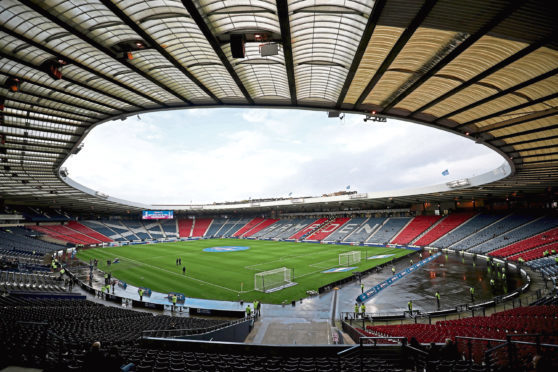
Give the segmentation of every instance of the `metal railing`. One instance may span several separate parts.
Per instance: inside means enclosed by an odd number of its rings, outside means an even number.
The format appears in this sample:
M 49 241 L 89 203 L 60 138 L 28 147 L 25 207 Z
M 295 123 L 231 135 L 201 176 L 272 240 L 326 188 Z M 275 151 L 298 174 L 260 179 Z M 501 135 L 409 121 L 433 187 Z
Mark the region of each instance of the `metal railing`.
M 252 317 L 248 317 L 240 319 L 231 321 L 226 323 L 204 328 L 188 329 L 177 329 L 155 330 L 146 330 L 141 332 L 141 338 L 155 337 L 160 338 L 176 338 L 195 335 L 199 335 L 230 327 L 239 324 L 246 322 L 252 322 L 254 318 Z

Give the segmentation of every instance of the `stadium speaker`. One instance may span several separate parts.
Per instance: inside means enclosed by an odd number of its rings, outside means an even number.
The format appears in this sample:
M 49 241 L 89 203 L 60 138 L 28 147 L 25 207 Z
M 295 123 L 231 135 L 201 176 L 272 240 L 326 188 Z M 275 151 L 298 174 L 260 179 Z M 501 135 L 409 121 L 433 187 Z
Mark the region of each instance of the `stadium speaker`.
M 240 34 L 231 34 L 230 37 L 230 44 L 232 56 L 234 58 L 244 58 L 245 56 L 245 50 L 244 45 L 245 41 L 244 39 L 244 35 Z

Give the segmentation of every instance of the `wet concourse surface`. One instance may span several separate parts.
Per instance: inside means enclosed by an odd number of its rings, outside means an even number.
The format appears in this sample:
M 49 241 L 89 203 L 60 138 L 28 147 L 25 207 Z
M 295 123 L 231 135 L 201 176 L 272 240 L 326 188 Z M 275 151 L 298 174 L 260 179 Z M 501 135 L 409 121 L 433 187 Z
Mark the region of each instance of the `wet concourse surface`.
M 489 268 L 485 259 L 479 258 L 475 262 L 470 258 L 465 258 L 453 253 L 439 257 L 389 286 L 366 302 L 367 313 L 401 313 L 407 309 L 408 300 L 413 300 L 413 310 L 428 312 L 438 310 L 435 295 L 437 290 L 440 294 L 440 309 L 447 309 L 467 303 L 471 304 L 470 287 L 473 286 L 475 290 L 475 303 L 480 303 L 491 299 L 496 296 L 512 292 L 523 284 L 518 270 L 510 267 L 506 270 L 506 281 L 498 275 L 498 268 Z M 347 284 L 339 294 L 339 311 L 351 312 L 354 308 L 355 299 L 360 293 L 360 284 L 356 282 Z M 361 280 L 365 285 L 365 290 L 377 284 L 391 275 L 391 266 L 384 268 L 381 272 L 370 275 Z M 395 265 L 396 271 L 400 272 L 410 265 L 409 258 L 402 260 Z M 418 262 L 418 254 L 412 254 L 413 262 Z M 490 278 L 494 279 L 494 289 L 490 284 Z M 429 253 L 425 253 L 425 259 Z

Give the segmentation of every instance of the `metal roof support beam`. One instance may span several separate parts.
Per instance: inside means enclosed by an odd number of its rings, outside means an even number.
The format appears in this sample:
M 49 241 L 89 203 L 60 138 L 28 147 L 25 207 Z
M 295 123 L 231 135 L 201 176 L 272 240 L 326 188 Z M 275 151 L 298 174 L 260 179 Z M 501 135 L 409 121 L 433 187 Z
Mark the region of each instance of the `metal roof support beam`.
M 55 92 L 73 97 L 84 101 L 93 104 L 99 105 L 111 110 L 115 110 L 119 112 L 124 113 L 124 111 L 112 107 L 106 104 L 91 100 L 69 92 L 62 90 L 46 85 L 33 81 L 24 79 L 20 76 L 14 76 L 22 81 L 22 85 L 28 83 L 47 89 L 51 90 Z M 87 107 L 85 109 L 105 115 L 108 113 L 100 111 Z M 41 97 L 48 100 L 51 98 L 43 97 Z M 114 113 L 110 111 L 110 115 L 114 115 Z
M 558 159 L 548 159 L 546 160 L 539 160 L 535 161 L 525 162 L 522 164 L 524 166 L 534 164 L 547 163 L 554 162 L 558 162 Z
M 41 116 L 56 118 L 63 120 L 69 120 L 82 123 L 83 124 L 68 124 L 66 125 L 81 126 L 86 126 L 95 123 L 89 120 L 82 120 L 53 114 L 26 108 L 22 108 L 9 105 L 5 105 L 4 113 L 10 114 L 6 110 L 20 111 Z M 42 118 L 38 118 L 35 116 L 26 116 L 26 118 L 37 120 L 42 120 Z M 28 105 L 37 107 L 38 106 L 27 103 Z M 9 100 L 14 101 L 10 97 Z M 62 124 L 66 124 L 65 122 L 61 122 Z M 54 112 L 56 110 L 51 108 Z M 3 97 L 0 93 L 0 97 Z
M 492 74 L 513 63 L 545 45 L 555 37 L 555 33 L 534 43 L 524 48 L 513 55 L 505 59 L 462 84 L 454 88 L 430 102 L 424 105 L 418 109 L 412 112 L 410 116 L 413 116 L 420 112 L 422 112 L 452 96 L 487 77 Z
M 198 11 L 195 4 L 190 0 L 182 0 L 182 3 L 205 37 L 221 61 L 236 84 L 250 104 L 254 104 L 254 102 L 246 88 L 238 76 L 233 67 L 222 50 L 218 41 L 211 31 L 201 15 Z
M 526 2 L 526 0 L 515 0 L 510 2 L 506 8 L 500 12 L 493 18 L 476 32 L 471 35 L 454 49 L 427 72 L 417 79 L 414 83 L 385 105 L 382 111 L 388 111 L 418 88 L 431 77 L 451 62 L 478 40 L 489 32 L 501 22 L 512 14 L 518 8 Z
M 52 150 L 54 147 L 39 146 L 30 144 L 22 144 L 11 141 L 6 144 L 6 150 L 11 150 L 25 152 L 29 151 L 30 152 L 35 152 L 52 154 L 65 155 L 69 152 L 69 148 L 65 152 L 53 151 Z M 11 146 L 18 146 L 17 148 Z M 34 148 L 27 148 L 32 147 Z
M 521 155 L 520 158 L 521 159 L 523 159 L 536 157 L 551 156 L 558 155 L 558 152 L 553 152 L 549 153 L 539 154 Z M 527 149 L 524 151 L 531 151 L 531 149 Z
M 506 139 L 509 138 L 526 135 L 533 134 L 550 130 L 558 129 L 558 124 L 553 124 L 555 125 L 528 130 L 522 132 L 518 132 L 506 135 L 500 136 L 491 140 L 486 141 L 488 142 L 493 142 Z
M 12 144 L 20 146 L 31 146 L 40 148 L 45 149 L 58 149 L 66 153 L 70 151 L 72 147 L 61 146 L 57 144 L 48 143 L 44 143 L 28 142 L 27 139 L 20 139 L 20 137 L 12 137 L 8 140 L 6 140 L 6 144 L 8 145 Z
M 288 2 L 283 0 L 276 0 L 279 21 L 281 32 L 281 36 L 285 63 L 292 105 L 297 105 L 297 99 L 296 84 L 294 70 L 291 35 L 290 26 L 288 6 Z
M 28 135 L 16 133 L 11 133 L 4 130 L 3 132 L 0 128 L 0 133 L 2 133 L 8 137 L 14 137 L 28 139 L 33 139 L 46 141 L 50 141 L 60 143 L 64 145 L 67 145 L 69 141 L 65 140 L 57 139 L 29 134 Z M 28 129 L 30 128 L 25 128 Z
M 101 78 L 102 78 L 120 87 L 151 101 L 164 106 L 162 102 L 149 96 L 141 91 L 135 89 L 127 86 L 121 82 L 109 76 L 100 73 L 89 67 L 84 65 L 76 60 L 56 52 L 50 49 L 44 45 L 8 29 L 0 24 L 0 31 L 8 34 L 47 53 L 55 55 L 60 55 L 65 61 Z M 129 101 L 119 98 L 120 99 L 133 106 L 144 108 Z M 107 95 L 108 93 L 103 92 L 102 94 Z
M 70 136 L 74 136 L 79 138 L 82 134 L 83 133 L 73 133 L 57 130 L 55 128 L 43 127 L 35 127 L 30 125 L 26 126 L 27 125 L 21 125 L 14 123 L 5 123 L 2 125 L 11 128 L 17 128 L 25 130 L 43 132 L 48 133 L 65 135 Z M 74 141 L 72 140 L 67 140 L 70 141 Z M 8 134 L 9 136 L 9 133 L 5 133 Z M 44 138 L 47 139 L 49 138 Z
M 526 87 L 553 76 L 558 73 L 558 68 L 557 68 L 543 74 L 525 81 L 521 83 L 503 90 L 497 93 L 468 105 L 449 113 L 444 115 L 436 120 L 438 121 L 445 119 L 459 114 L 501 97 L 508 94 Z M 466 125 L 465 123 L 461 125 Z
M 360 106 L 376 85 L 404 47 L 417 29 L 422 23 L 437 2 L 437 0 L 426 0 L 426 1 L 415 16 L 411 22 L 400 36 L 388 55 L 384 60 L 374 75 L 357 100 L 353 108 Z
M 558 135 L 554 135 L 556 136 L 551 136 L 543 138 L 539 138 L 526 140 L 512 143 L 508 143 L 502 147 L 515 146 L 537 142 L 558 139 Z M 528 148 L 530 149 L 520 150 L 514 150 L 517 151 L 534 150 L 538 148 Z M 553 146 L 557 146 L 555 145 L 550 145 Z
M 477 134 L 483 133 L 509 128 L 518 125 L 533 121 L 542 119 L 558 115 L 558 109 L 550 109 L 543 112 L 538 112 L 534 114 L 527 115 L 503 122 L 497 123 L 482 127 L 477 131 L 473 133 Z
M 124 102 L 132 106 L 137 107 L 141 109 L 141 107 L 129 102 L 126 100 L 112 94 L 104 92 L 98 89 L 70 78 L 62 78 L 61 80 L 74 84 L 87 90 L 93 91 L 97 93 L 121 102 Z M 22 65 L 26 66 L 42 73 L 45 73 L 40 70 L 39 66 L 36 66 L 24 61 L 19 59 L 12 55 L 8 55 L 0 52 L 0 57 L 12 60 Z M 82 98 L 80 99 L 88 100 L 97 104 L 105 106 L 118 111 L 127 112 L 123 109 L 116 105 L 112 105 L 91 99 Z
M 553 93 L 553 94 L 546 96 L 530 101 L 524 103 L 517 106 L 502 110 L 495 113 L 490 114 L 483 117 L 472 120 L 454 127 L 455 129 L 463 127 L 472 124 L 483 121 L 488 120 L 495 117 L 502 116 L 514 111 L 520 110 L 524 108 L 550 100 L 558 98 L 558 93 Z
M 97 121 L 105 118 L 109 115 L 106 113 L 87 108 L 88 107 L 75 106 L 62 100 L 50 97 L 46 97 L 32 92 L 27 91 L 23 91 L 20 86 L 18 93 L 19 98 L 28 98 L 24 96 L 36 97 L 38 100 L 42 100 L 49 101 L 73 107 L 77 109 L 91 111 L 98 114 L 102 115 L 101 117 L 82 113 L 72 112 L 72 111 L 60 108 L 55 108 L 44 105 L 31 101 L 27 101 L 13 97 L 14 93 L 4 94 L 0 94 L 0 97 L 4 97 L 6 100 L 10 100 L 21 103 L 44 108 L 57 111 L 79 116 L 83 116 Z M 52 89 L 42 85 L 37 85 L 48 89 Z
M 99 0 L 110 10 L 125 24 L 133 30 L 152 47 L 156 49 L 162 56 L 196 85 L 217 103 L 222 105 L 222 101 L 181 64 L 169 53 L 163 48 L 146 32 L 137 24 L 130 19 L 116 4 L 109 0 Z
M 369 42 L 374 31 L 387 0 L 375 0 L 373 7 L 362 37 L 357 48 L 356 52 L 346 77 L 345 82 L 342 88 L 336 104 L 338 110 L 341 106 L 351 85 L 359 65 L 363 57 Z M 282 2 L 281 0 L 277 0 L 278 4 Z
M 117 61 L 119 60 L 115 54 L 115 53 L 110 50 L 78 30 L 71 27 L 57 18 L 41 7 L 28 0 L 19 0 L 25 5 L 65 30 L 78 37 L 89 44 Z M 188 104 L 192 104 L 187 98 L 183 97 L 178 93 L 169 88 L 157 80 L 141 70 L 132 64 L 122 64 L 144 78 L 150 81 L 172 95 L 179 98 Z
M 50 123 L 63 125 L 75 127 L 86 128 L 90 126 L 86 124 L 77 124 L 64 122 L 63 120 L 52 119 L 48 118 L 39 118 L 31 116 L 14 113 L 3 111 L 0 114 L 6 117 L 11 117 L 23 119 L 28 120 L 32 120 L 40 122 Z
M 21 152 L 17 153 L 0 154 L 0 159 L 6 159 L 16 161 L 28 161 L 45 162 L 52 163 L 57 160 L 58 157 L 64 154 L 55 154 L 58 156 L 49 156 L 45 154 L 43 158 L 37 154 L 29 154 Z M 1 164 L 11 164 L 9 163 L 0 163 Z

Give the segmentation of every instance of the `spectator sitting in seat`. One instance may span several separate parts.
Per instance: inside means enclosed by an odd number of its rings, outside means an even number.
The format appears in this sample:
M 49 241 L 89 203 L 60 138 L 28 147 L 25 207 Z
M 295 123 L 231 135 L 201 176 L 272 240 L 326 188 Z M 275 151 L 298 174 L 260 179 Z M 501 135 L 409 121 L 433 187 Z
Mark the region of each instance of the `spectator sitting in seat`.
M 90 349 L 84 357 L 83 371 L 103 371 L 106 363 L 106 358 L 104 354 L 101 350 L 101 344 L 98 340 L 92 344 Z

